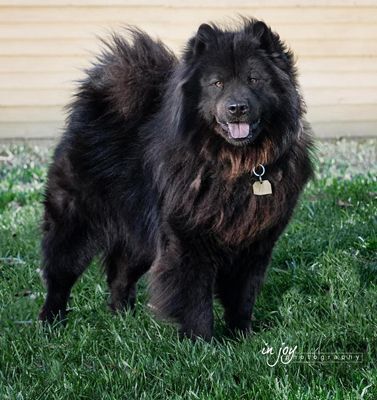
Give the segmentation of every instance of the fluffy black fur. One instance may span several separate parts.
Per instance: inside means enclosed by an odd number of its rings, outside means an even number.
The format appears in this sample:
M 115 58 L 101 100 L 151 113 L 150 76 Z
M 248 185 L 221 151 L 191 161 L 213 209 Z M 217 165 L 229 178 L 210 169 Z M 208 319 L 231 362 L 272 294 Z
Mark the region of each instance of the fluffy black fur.
M 81 84 L 70 110 L 66 130 L 57 148 L 49 172 L 44 204 L 43 243 L 43 264 L 48 293 L 39 318 L 49 322 L 64 317 L 71 288 L 95 255 L 101 254 L 106 268 L 113 311 L 135 306 L 136 282 L 150 268 L 151 307 L 161 316 L 177 322 L 183 335 L 210 339 L 213 329 L 212 298 L 217 295 L 224 307 L 226 324 L 230 330 L 249 331 L 254 302 L 264 277 L 274 244 L 289 221 L 299 195 L 312 173 L 310 158 L 311 140 L 308 126 L 304 120 L 304 107 L 298 88 L 292 55 L 277 36 L 261 21 L 245 20 L 238 30 L 223 30 L 214 25 L 201 25 L 196 35 L 189 41 L 180 61 L 163 45 L 139 30 L 131 29 L 132 41 L 116 35 Z M 256 179 L 251 170 L 259 164 L 266 166 L 265 177 L 272 183 L 273 195 L 255 196 L 250 188 Z

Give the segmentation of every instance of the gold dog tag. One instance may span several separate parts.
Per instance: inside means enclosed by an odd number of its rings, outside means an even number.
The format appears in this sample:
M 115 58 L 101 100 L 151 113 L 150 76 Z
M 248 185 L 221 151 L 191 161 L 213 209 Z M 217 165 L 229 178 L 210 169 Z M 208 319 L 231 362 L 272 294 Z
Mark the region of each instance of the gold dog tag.
M 267 180 L 261 180 L 255 182 L 252 187 L 253 187 L 253 193 L 256 195 L 261 196 L 265 195 L 272 194 L 272 190 L 271 183 Z

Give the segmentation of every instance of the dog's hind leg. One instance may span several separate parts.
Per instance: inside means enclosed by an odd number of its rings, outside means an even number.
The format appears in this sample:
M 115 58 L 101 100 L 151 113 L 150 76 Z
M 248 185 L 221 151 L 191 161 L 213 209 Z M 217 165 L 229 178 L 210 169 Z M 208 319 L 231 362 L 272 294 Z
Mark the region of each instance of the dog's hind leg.
M 104 262 L 107 274 L 107 279 L 111 295 L 110 304 L 111 311 L 121 311 L 134 308 L 136 300 L 136 285 L 141 276 L 148 270 L 150 265 L 148 263 L 137 260 L 137 261 L 126 251 L 126 247 L 119 245 L 114 246 L 109 254 L 105 256 Z
M 47 288 L 47 296 L 39 316 L 40 320 L 51 323 L 57 320 L 64 320 L 66 313 L 66 308 L 71 289 L 73 285 L 89 264 L 95 254 L 95 244 L 91 240 L 86 226 L 71 214 L 66 220 L 58 220 L 52 217 L 47 210 L 45 214 L 43 241 L 42 239 L 43 275 Z

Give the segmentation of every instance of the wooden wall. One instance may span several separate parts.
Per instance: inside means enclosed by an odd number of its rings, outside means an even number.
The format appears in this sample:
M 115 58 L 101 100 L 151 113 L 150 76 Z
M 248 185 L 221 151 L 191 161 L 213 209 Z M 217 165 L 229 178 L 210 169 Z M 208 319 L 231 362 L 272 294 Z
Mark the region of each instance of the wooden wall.
M 301 81 L 308 105 L 308 118 L 312 123 L 317 135 L 323 137 L 356 136 L 376 136 L 377 128 L 377 0 L 302 0 L 265 0 L 166 0 L 0 0 L 0 138 L 43 138 L 56 137 L 62 130 L 64 118 L 63 105 L 67 103 L 74 87 L 73 81 L 82 77 L 81 68 L 87 66 L 98 46 L 97 36 L 106 36 L 110 30 L 118 30 L 126 23 L 137 25 L 154 36 L 158 36 L 178 52 L 182 45 L 195 31 L 200 23 L 207 21 L 220 21 L 231 25 L 238 14 L 262 18 L 287 41 L 297 55 Z

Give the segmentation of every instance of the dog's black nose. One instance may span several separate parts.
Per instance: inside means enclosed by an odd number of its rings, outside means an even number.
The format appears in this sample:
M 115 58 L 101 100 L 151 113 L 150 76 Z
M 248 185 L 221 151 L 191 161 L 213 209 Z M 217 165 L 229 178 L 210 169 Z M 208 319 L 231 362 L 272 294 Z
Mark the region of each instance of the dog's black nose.
M 249 110 L 249 108 L 247 104 L 245 103 L 233 103 L 228 105 L 228 110 L 231 115 L 239 117 L 245 115 Z

